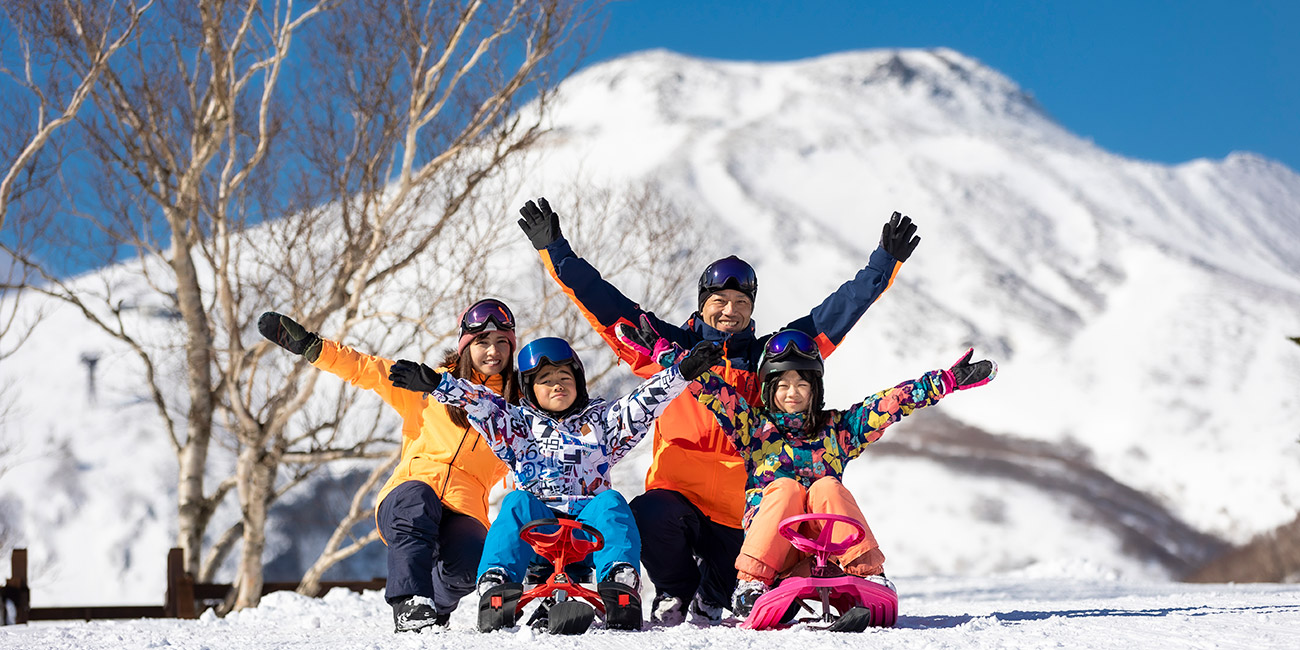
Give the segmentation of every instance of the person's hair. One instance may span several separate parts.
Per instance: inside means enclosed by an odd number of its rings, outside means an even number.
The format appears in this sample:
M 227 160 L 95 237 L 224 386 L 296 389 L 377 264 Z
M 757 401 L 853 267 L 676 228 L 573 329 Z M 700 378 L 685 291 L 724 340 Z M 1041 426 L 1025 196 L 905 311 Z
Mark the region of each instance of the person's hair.
M 805 432 L 810 434 L 821 430 L 826 424 L 831 414 L 823 408 L 824 390 L 821 375 L 815 371 L 804 369 L 796 370 L 800 377 L 809 382 L 812 388 L 808 407 L 803 413 L 805 425 Z M 776 386 L 784 372 L 770 372 L 761 386 L 760 399 L 763 408 L 773 413 L 785 412 L 773 405 Z
M 454 347 L 447 350 L 441 365 L 449 370 L 452 376 L 473 381 L 473 367 L 470 348 L 466 346 L 459 354 Z M 514 359 L 513 348 L 500 375 L 502 380 L 502 396 L 507 403 L 517 405 L 519 401 L 518 386 Z M 446 409 L 453 424 L 459 427 L 466 428 L 470 426 L 466 411 L 458 406 L 446 405 Z

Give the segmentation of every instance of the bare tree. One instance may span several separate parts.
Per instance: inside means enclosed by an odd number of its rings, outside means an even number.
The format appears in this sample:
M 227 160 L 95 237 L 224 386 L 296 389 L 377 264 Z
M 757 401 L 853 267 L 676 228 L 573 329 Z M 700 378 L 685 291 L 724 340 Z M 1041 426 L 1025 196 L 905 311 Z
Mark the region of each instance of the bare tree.
M 484 260 L 499 248 L 499 209 L 483 197 L 483 185 L 536 140 L 553 85 L 578 59 L 582 32 L 600 2 L 565 1 L 340 0 L 314 3 L 200 0 L 190 5 L 164 5 L 144 17 L 137 34 L 104 69 L 76 123 L 77 142 L 87 153 L 75 172 L 66 165 L 56 180 L 64 190 L 61 207 L 76 223 L 59 234 L 94 238 L 139 254 L 119 272 L 71 280 L 19 251 L 21 262 L 42 275 L 40 291 L 67 302 L 133 352 L 178 464 L 178 545 L 185 550 L 187 568 L 203 580 L 240 544 L 234 608 L 256 605 L 260 597 L 269 506 L 328 461 L 389 457 L 394 432 L 352 425 L 366 415 L 346 389 L 315 400 L 317 374 L 262 340 L 248 346 L 243 341 L 260 311 L 274 307 L 330 338 L 360 342 L 375 350 L 430 349 L 449 332 L 436 330 L 437 318 L 491 281 Z M 68 67 L 88 67 L 97 51 L 81 33 L 48 34 L 50 54 Z M 240 521 L 220 534 L 207 530 L 218 507 L 231 493 L 238 496 Z M 212 477 L 208 455 L 215 439 L 235 455 L 232 475 Z M 161 341 L 137 307 L 147 302 L 176 321 Z M 67 13 L 88 14 L 97 3 L 65 3 Z M 106 250 L 74 239 L 86 251 Z

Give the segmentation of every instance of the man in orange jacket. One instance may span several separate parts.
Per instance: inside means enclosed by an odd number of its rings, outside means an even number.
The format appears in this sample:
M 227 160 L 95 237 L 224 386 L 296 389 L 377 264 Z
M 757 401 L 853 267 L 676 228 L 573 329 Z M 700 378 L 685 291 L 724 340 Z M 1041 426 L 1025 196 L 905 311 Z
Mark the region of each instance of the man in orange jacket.
M 694 400 L 678 399 L 669 405 L 656 424 L 652 463 L 646 478 L 646 492 L 630 502 L 642 537 L 642 561 L 656 591 L 651 617 L 660 624 L 675 625 L 685 620 L 688 611 L 705 623 L 719 621 L 735 587 L 735 561 L 743 540 L 742 517 L 746 476 L 742 459 L 710 413 Z M 703 340 L 721 342 L 725 359 L 713 369 L 752 403 L 758 403 L 757 365 L 769 334 L 758 338 L 751 319 L 758 283 L 752 266 L 732 255 L 707 266 L 698 283 L 698 310 L 680 327 L 662 320 L 623 295 L 583 259 L 577 256 L 561 233 L 558 218 L 543 197 L 522 207 L 519 224 L 539 253 L 546 268 L 594 328 L 638 376 L 646 377 L 661 369 L 653 360 L 620 344 L 614 329 L 620 322 L 637 326 L 644 316 L 661 336 L 686 350 Z M 803 331 L 816 340 L 823 357 L 829 355 L 872 303 L 886 290 L 919 241 L 910 218 L 895 212 L 884 226 L 880 246 L 873 252 L 867 265 L 809 313 L 785 326 Z

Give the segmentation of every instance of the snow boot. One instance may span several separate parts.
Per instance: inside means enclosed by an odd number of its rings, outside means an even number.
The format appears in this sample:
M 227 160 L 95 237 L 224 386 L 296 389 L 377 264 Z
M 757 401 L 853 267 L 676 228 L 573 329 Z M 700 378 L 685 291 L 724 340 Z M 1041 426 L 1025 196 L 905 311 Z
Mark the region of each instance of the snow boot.
M 519 583 L 507 582 L 506 574 L 498 569 L 489 569 L 480 577 L 477 588 L 480 595 L 478 619 L 478 629 L 482 632 L 489 632 L 499 629 L 515 626 L 517 618 L 519 601 L 523 594 L 523 585 Z
M 651 621 L 658 625 L 668 627 L 679 625 L 685 621 L 685 615 L 686 605 L 682 599 L 660 591 L 652 601 L 651 616 Z
M 748 616 L 758 598 L 769 590 L 769 585 L 757 580 L 740 580 L 732 596 L 732 611 L 735 616 L 742 619 Z
M 430 597 L 415 595 L 393 602 L 393 608 L 395 632 L 417 631 L 436 626 L 447 627 L 449 623 L 449 614 L 440 614 L 435 611 L 433 602 Z
M 643 623 L 643 617 L 639 586 L 639 576 L 635 567 L 626 563 L 617 563 L 612 567 L 606 580 L 597 585 L 597 591 L 601 598 L 605 611 L 605 624 L 607 629 L 628 630 L 641 630 Z

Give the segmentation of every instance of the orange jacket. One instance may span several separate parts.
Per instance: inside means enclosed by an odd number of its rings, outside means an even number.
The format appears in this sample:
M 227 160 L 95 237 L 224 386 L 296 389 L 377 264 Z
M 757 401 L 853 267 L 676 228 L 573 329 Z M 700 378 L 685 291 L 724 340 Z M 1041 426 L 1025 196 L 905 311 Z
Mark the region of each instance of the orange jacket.
M 709 326 L 696 314 L 680 327 L 662 320 L 627 298 L 605 280 L 592 266 L 574 253 L 563 236 L 539 252 L 547 270 L 620 359 L 629 363 L 637 376 L 647 377 L 661 369 L 656 363 L 624 347 L 613 335 L 618 322 L 637 323 L 640 316 L 647 315 L 659 334 L 686 350 L 703 340 L 724 343 L 724 361 L 713 368 L 750 403 L 758 403 L 759 383 L 756 373 L 762 350 L 770 334 L 756 338 L 753 323 L 744 331 L 728 335 Z M 656 423 L 653 444 L 653 460 L 646 477 L 646 489 L 666 488 L 683 494 L 712 521 L 733 528 L 741 528 L 747 472 L 737 450 L 709 411 L 695 400 L 680 396 L 669 405 Z M 785 326 L 806 332 L 817 341 L 823 358 L 830 355 L 865 311 L 892 283 L 902 264 L 878 247 L 865 267 L 809 313 Z
M 313 366 L 334 374 L 360 388 L 374 391 L 401 415 L 403 421 L 401 458 L 392 476 L 379 492 L 376 505 L 394 488 L 406 481 L 420 481 L 430 485 L 446 507 L 478 519 L 485 527 L 490 525 L 488 514 L 488 497 L 491 487 L 508 473 L 508 468 L 472 428 L 455 426 L 444 405 L 417 392 L 394 387 L 388 378 L 392 360 L 363 354 L 334 342 L 323 340 L 321 352 Z M 471 379 L 501 394 L 503 376 L 483 377 L 477 375 Z

